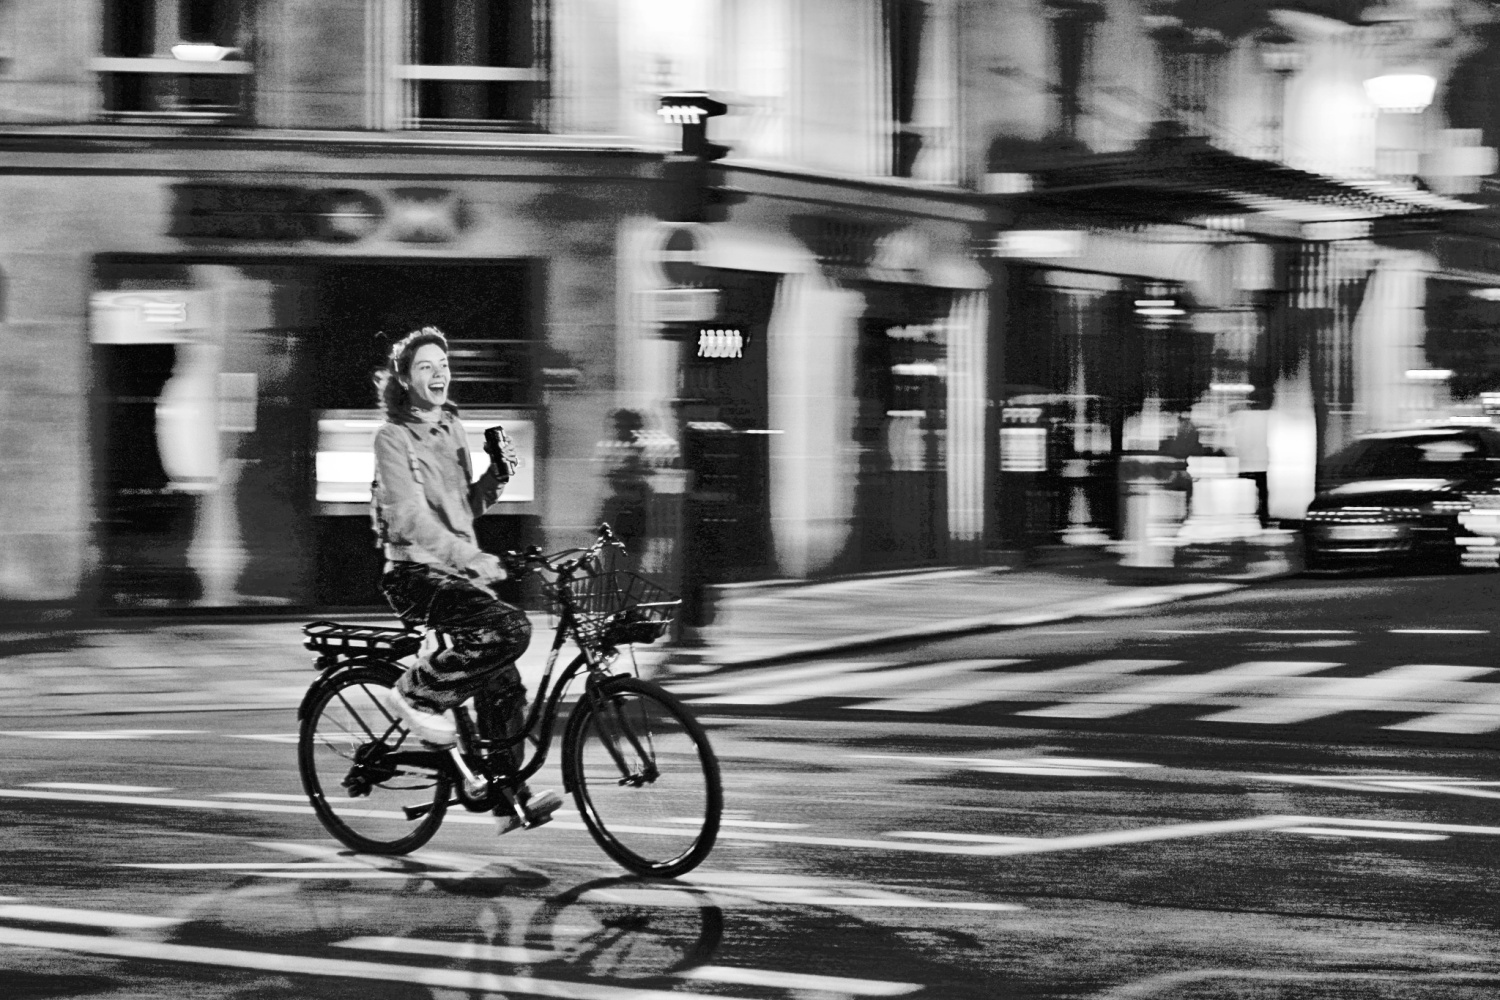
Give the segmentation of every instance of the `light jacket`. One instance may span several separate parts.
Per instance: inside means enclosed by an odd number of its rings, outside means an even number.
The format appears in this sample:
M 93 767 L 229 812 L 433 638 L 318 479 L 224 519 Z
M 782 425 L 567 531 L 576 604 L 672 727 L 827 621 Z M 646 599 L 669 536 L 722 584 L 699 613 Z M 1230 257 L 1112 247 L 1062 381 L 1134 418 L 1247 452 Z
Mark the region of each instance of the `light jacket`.
M 378 544 L 388 560 L 418 562 L 460 572 L 482 551 L 477 542 L 473 520 L 497 501 L 507 482 L 491 467 L 474 483 L 466 432 L 453 405 L 445 404 L 439 421 L 429 424 L 413 414 L 385 420 L 374 437 L 375 477 L 372 486 L 371 514 Z

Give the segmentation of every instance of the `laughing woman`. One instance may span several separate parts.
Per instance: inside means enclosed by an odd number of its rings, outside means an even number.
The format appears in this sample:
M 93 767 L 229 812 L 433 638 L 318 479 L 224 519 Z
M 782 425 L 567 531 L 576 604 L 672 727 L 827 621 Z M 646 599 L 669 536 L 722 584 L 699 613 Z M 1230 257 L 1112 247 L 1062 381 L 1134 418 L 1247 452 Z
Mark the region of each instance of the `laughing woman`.
M 491 466 L 474 482 L 465 431 L 449 395 L 451 381 L 445 335 L 430 325 L 410 334 L 393 346 L 386 367 L 374 377 L 386 418 L 373 440 L 376 465 L 372 494 L 372 519 L 387 561 L 380 588 L 393 609 L 409 625 L 441 629 L 449 638 L 451 648 L 419 657 L 394 686 L 391 706 L 421 739 L 437 745 L 453 745 L 457 732 L 450 710 L 473 696 L 483 737 L 517 737 L 524 726 L 526 696 L 515 661 L 529 646 L 531 627 L 525 613 L 499 600 L 488 588 L 508 576 L 499 558 L 479 548 L 473 520 L 497 501 L 517 460 L 508 441 L 494 447 L 486 440 Z M 533 825 L 547 821 L 562 801 L 553 790 L 532 795 L 523 786 L 516 792 Z M 518 825 L 510 809 L 497 809 L 504 833 Z M 517 742 L 512 757 L 518 763 L 523 749 Z

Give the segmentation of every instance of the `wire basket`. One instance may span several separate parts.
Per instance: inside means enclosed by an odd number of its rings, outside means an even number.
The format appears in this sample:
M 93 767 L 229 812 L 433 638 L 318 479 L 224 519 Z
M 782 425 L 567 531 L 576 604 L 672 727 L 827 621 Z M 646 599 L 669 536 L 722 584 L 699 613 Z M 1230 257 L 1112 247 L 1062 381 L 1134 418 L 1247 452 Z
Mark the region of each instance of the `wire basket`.
M 649 643 L 665 634 L 681 604 L 680 598 L 649 580 L 630 571 L 610 571 L 591 576 L 574 578 L 564 584 L 572 603 L 575 616 L 573 632 L 578 643 L 617 645 L 627 643 Z M 561 604 L 561 594 L 554 598 Z

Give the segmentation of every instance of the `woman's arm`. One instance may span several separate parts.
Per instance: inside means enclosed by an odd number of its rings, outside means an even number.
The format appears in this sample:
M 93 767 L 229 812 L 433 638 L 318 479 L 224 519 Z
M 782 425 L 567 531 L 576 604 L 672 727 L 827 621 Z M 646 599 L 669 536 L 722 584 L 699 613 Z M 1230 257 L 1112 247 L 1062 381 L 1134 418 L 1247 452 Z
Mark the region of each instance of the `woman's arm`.
M 412 470 L 408 443 L 401 437 L 405 432 L 395 425 L 385 424 L 377 432 L 374 443 L 377 497 L 391 543 L 416 545 L 452 567 L 461 569 L 482 552 L 477 545 L 453 533 L 434 515 Z
M 475 517 L 480 516 L 497 503 L 509 481 L 507 477 L 499 476 L 493 463 L 470 487 L 469 503 Z

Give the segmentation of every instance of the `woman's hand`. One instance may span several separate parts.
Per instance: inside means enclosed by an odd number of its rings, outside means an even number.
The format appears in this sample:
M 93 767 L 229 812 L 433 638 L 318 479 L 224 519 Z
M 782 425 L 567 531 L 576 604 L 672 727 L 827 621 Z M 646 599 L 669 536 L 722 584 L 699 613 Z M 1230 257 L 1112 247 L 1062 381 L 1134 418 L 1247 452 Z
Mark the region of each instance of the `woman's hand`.
M 464 567 L 465 574 L 477 583 L 485 586 L 508 579 L 509 575 L 503 563 L 498 556 L 488 553 L 480 553 Z

